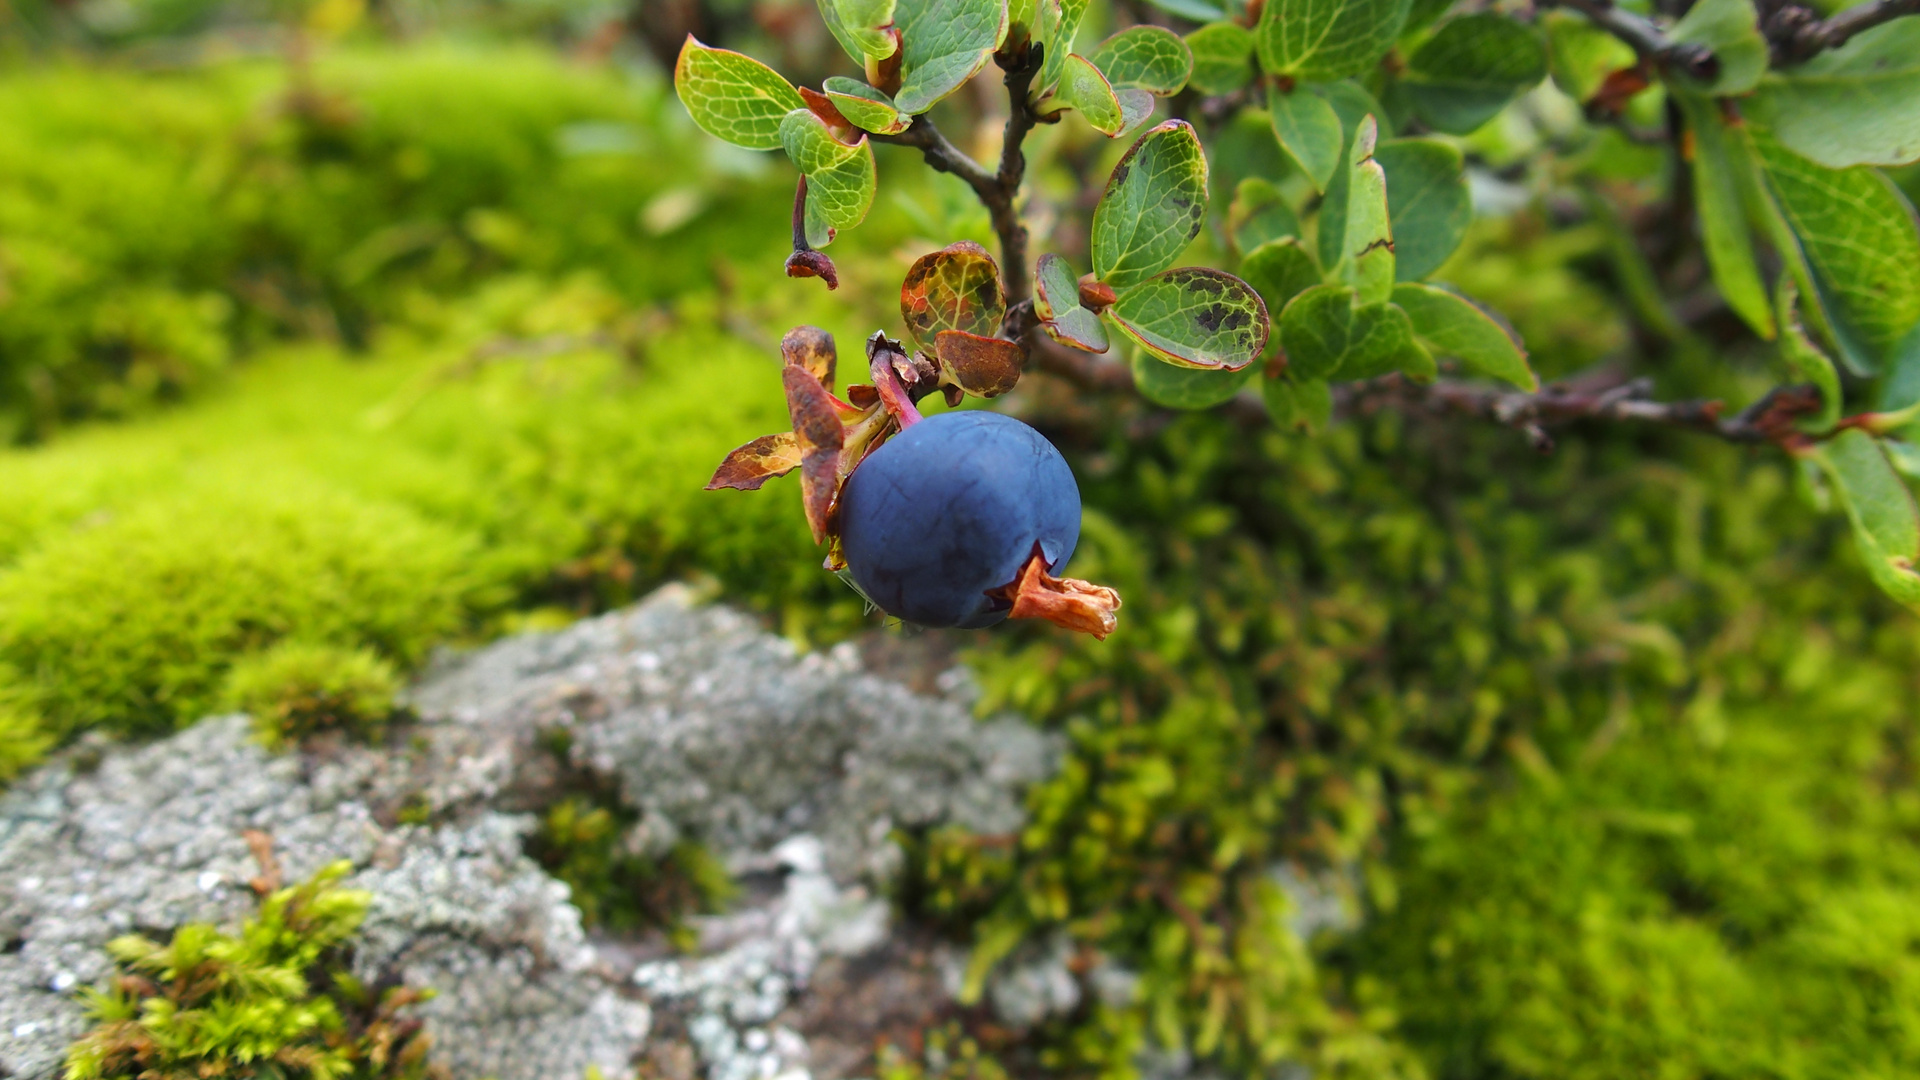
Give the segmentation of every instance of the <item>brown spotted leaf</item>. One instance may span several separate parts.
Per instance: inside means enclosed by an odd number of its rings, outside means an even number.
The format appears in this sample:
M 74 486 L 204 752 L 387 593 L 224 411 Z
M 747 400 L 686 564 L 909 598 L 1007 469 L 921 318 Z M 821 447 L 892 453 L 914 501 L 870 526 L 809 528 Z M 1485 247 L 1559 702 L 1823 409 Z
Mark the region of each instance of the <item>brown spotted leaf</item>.
M 706 491 L 727 488 L 746 491 L 758 490 L 768 479 L 784 475 L 802 464 L 802 456 L 797 437 L 790 431 L 758 438 L 732 451 L 726 458 L 706 486 Z
M 1020 378 L 1026 351 L 1017 343 L 1003 339 L 972 334 L 958 330 L 942 330 L 935 337 L 935 355 L 939 365 L 942 385 L 953 386 L 978 397 L 991 398 L 1011 390 Z
M 837 353 L 833 336 L 825 330 L 811 326 L 800 326 L 788 331 L 781 341 L 780 349 L 785 365 L 802 367 L 829 391 L 834 384 Z
M 996 264 L 984 249 L 972 242 L 961 242 L 919 258 L 910 269 L 901 289 L 901 309 L 907 332 L 919 349 L 930 351 L 940 330 L 958 330 L 987 338 L 999 332 L 1005 314 L 1006 304 Z
M 826 539 L 830 514 L 837 489 L 837 470 L 845 432 L 834 398 L 811 372 L 800 366 L 786 366 L 783 370 L 783 381 L 793 423 L 793 432 L 801 458 L 801 478 L 804 510 L 816 543 Z

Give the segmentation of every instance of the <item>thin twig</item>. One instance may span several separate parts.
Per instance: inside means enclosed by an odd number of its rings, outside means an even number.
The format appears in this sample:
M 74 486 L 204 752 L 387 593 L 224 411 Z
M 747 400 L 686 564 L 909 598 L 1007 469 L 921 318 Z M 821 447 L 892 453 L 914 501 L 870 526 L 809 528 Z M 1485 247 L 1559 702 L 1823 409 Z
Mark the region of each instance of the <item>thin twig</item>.
M 1763 4 L 1763 30 L 1771 45 L 1774 65 L 1779 66 L 1801 63 L 1824 51 L 1841 47 L 1860 33 L 1900 17 L 1920 15 L 1920 0 L 1874 0 L 1841 11 L 1829 18 L 1821 19 L 1815 11 L 1796 3 Z
M 1549 2 L 1578 10 L 1590 20 L 1630 46 L 1643 58 L 1659 66 L 1681 70 L 1700 79 L 1711 79 L 1718 74 L 1719 62 L 1709 48 L 1700 44 L 1675 42 L 1658 26 L 1644 17 L 1620 7 L 1611 0 L 1549 0 Z
M 968 184 L 988 212 L 1000 247 L 1000 264 L 1010 302 L 1026 301 L 1032 292 L 1028 259 L 1028 232 L 1015 203 L 1025 176 L 1024 139 L 1039 119 L 1028 102 L 1032 79 L 1040 69 L 1042 49 L 1036 45 L 1019 58 L 1004 60 L 1010 112 L 1004 131 L 1001 156 L 997 171 L 992 173 L 950 142 L 926 113 L 918 116 L 906 131 L 891 136 L 873 135 L 875 141 L 917 148 L 930 168 L 956 176 Z
M 1819 411 L 1820 398 L 1811 386 L 1779 387 L 1733 417 L 1724 416 L 1724 404 L 1716 400 L 1653 401 L 1651 379 L 1628 379 L 1614 369 L 1601 369 L 1530 393 L 1477 382 L 1444 378 L 1428 384 L 1416 384 L 1396 374 L 1333 386 L 1336 415 L 1351 418 L 1389 409 L 1405 412 L 1474 417 L 1517 430 L 1542 453 L 1554 447 L 1548 428 L 1585 420 L 1629 422 L 1696 431 L 1739 444 L 1796 443 L 1795 421 Z M 1061 346 L 1036 328 L 1025 336 L 1035 369 L 1096 393 L 1131 393 L 1135 389 L 1131 371 L 1119 361 Z M 1221 407 L 1242 421 L 1262 421 L 1265 411 L 1255 396 L 1244 393 Z

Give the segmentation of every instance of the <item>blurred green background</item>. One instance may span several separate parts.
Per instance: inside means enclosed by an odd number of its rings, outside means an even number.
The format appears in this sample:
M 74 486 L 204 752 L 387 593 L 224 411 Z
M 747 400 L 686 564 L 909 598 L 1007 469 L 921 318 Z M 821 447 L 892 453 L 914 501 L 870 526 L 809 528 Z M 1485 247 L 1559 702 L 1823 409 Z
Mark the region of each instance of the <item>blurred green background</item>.
M 1082 395 L 1035 377 L 1009 403 L 1070 455 L 1088 507 L 1076 574 L 1123 590 L 1122 630 L 1103 645 L 1025 626 L 955 638 L 986 690 L 981 708 L 1015 707 L 1071 740 L 1063 773 L 1031 795 L 1032 824 L 1012 847 L 952 833 L 913 836 L 901 905 L 990 956 L 1056 931 L 1142 972 L 1138 993 L 989 1049 L 1017 1073 L 1128 1075 L 1143 1047 L 1183 1048 L 1242 1076 L 1304 1061 L 1319 1075 L 1520 1078 L 1896 1077 L 1920 1074 L 1920 639 L 1912 619 L 1874 589 L 1822 492 L 1781 455 L 1669 432 L 1575 427 L 1544 457 L 1508 431 L 1389 412 L 1344 422 L 1317 438 Z M 841 290 L 781 277 L 793 178 L 786 162 L 701 137 L 674 101 L 667 64 L 689 31 L 815 82 L 842 61 L 806 0 L 317 0 L 0 0 L 0 749 L 0 781 L 82 732 L 165 733 L 224 705 L 232 667 L 285 641 L 368 648 L 405 670 L 435 647 L 562 623 L 691 576 L 803 644 L 826 644 L 879 626 L 819 563 L 788 481 L 756 494 L 699 490 L 726 449 L 786 424 L 774 344 L 788 326 L 812 321 L 850 343 L 898 326 L 897 283 L 914 256 L 987 230 L 964 189 L 887 147 L 874 218 L 834 247 Z M 1546 378 L 1611 360 L 1656 376 L 1663 394 L 1750 399 L 1779 375 L 1711 309 L 1681 331 L 1647 326 L 1617 257 L 1621 228 L 1567 211 L 1558 181 L 1601 139 L 1540 95 L 1472 140 L 1481 218 L 1446 276 L 1514 318 Z M 1039 134 L 1034 183 L 1063 205 L 1122 148 L 1064 127 Z M 1220 137 L 1219 183 L 1280 165 L 1259 121 Z M 1317 880 L 1346 906 L 1348 927 L 1295 934 L 1293 880 Z M 1625 178 L 1656 193 L 1669 177 L 1607 145 Z M 971 132 L 965 101 L 942 124 Z

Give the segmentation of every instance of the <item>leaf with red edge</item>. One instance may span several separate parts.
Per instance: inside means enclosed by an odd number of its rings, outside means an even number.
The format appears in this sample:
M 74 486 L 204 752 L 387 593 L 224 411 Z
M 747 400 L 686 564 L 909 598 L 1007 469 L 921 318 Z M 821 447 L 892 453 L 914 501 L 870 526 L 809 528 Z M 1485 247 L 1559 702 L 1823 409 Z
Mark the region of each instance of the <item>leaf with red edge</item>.
M 785 366 L 803 367 L 829 392 L 834 384 L 837 353 L 834 337 L 825 330 L 811 326 L 799 326 L 789 331 L 782 338 L 780 348 Z
M 995 397 L 1012 389 L 1019 379 L 1024 365 L 1025 349 L 1017 343 L 1003 339 L 976 335 L 957 330 L 942 330 L 935 337 L 935 353 L 943 386 L 955 386 L 967 393 L 984 398 Z
M 999 333 L 1007 306 L 996 263 L 979 244 L 964 241 L 919 258 L 909 270 L 901 290 L 901 312 L 909 336 L 922 350 L 931 351 L 936 334 L 944 330 L 958 330 L 987 338 Z
M 823 541 L 828 533 L 828 522 L 838 485 L 837 470 L 846 433 L 833 397 L 811 372 L 801 366 L 785 366 L 782 373 L 796 444 L 800 453 L 803 503 L 807 519 L 816 543 Z
M 799 442 L 792 431 L 759 437 L 729 453 L 706 486 L 706 490 L 732 489 L 746 491 L 758 490 L 769 479 L 784 475 L 803 464 Z

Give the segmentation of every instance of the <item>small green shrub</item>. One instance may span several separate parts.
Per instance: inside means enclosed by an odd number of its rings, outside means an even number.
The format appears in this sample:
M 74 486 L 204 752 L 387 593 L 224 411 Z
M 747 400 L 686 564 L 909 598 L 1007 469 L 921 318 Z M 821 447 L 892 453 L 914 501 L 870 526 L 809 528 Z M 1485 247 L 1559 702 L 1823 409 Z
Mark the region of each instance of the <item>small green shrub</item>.
M 984 1050 L 975 1038 L 965 1034 L 957 1022 L 950 1022 L 916 1034 L 919 1052 L 913 1053 L 890 1042 L 882 1043 L 876 1054 L 875 1070 L 879 1080 L 1008 1080 L 1010 1073 L 993 1054 Z
M 584 924 L 619 931 L 662 929 L 677 947 L 690 950 L 697 942 L 697 933 L 682 920 L 686 914 L 716 912 L 734 892 L 733 883 L 718 860 L 697 843 L 683 841 L 658 860 L 626 850 L 623 841 L 636 816 L 610 801 L 571 797 L 551 805 L 528 845 L 528 854 L 569 887 Z
M 182 926 L 166 946 L 135 934 L 116 939 L 107 946 L 121 970 L 105 991 L 87 991 L 88 1010 L 97 1025 L 69 1049 L 67 1080 L 208 1080 L 224 1077 L 279 1077 L 285 1080 L 424 1080 L 439 1073 L 425 1062 L 429 1042 L 418 1020 L 401 1017 L 401 1010 L 431 993 L 402 987 L 375 994 L 351 975 L 347 941 L 365 918 L 371 894 L 338 887 L 352 866 L 342 861 L 329 866 L 303 884 L 273 891 L 234 936 L 205 923 Z
M 289 640 L 235 663 L 227 677 L 223 696 L 230 707 L 249 713 L 263 739 L 273 746 L 294 743 L 323 732 L 338 731 L 363 740 L 378 739 L 393 711 L 401 680 L 392 663 L 370 650 Z

